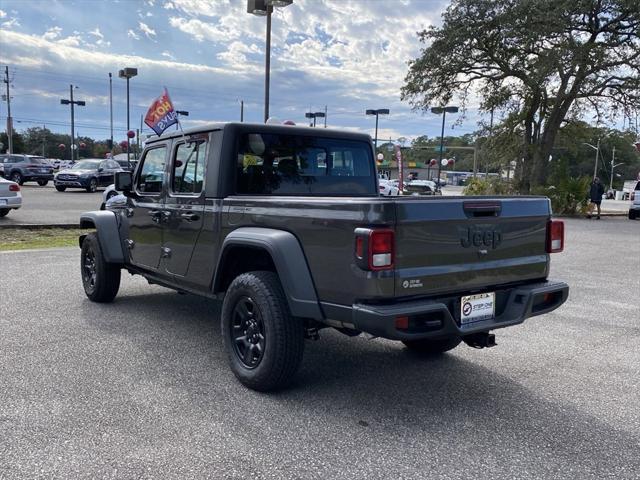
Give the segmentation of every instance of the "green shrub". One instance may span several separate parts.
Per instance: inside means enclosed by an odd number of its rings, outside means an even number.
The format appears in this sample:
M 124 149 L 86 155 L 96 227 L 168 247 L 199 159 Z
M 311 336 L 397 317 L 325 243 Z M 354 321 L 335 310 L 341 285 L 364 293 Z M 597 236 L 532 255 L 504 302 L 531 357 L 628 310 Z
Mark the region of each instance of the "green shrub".
M 576 178 L 570 177 L 558 179 L 557 185 L 551 185 L 543 187 L 538 187 L 531 193 L 544 195 L 550 198 L 553 212 L 556 214 L 567 215 L 585 214 L 589 205 L 589 192 L 591 180 L 586 176 Z
M 463 191 L 463 195 L 510 195 L 514 193 L 512 185 L 500 179 L 495 178 L 489 180 L 481 178 L 472 178 L 467 181 L 467 185 Z

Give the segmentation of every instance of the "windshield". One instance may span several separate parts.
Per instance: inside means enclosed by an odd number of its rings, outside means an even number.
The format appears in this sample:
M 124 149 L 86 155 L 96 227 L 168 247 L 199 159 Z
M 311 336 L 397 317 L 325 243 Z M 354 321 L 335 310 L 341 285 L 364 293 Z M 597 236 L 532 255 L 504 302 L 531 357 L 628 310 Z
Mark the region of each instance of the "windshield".
M 73 169 L 97 169 L 99 165 L 101 162 L 98 160 L 84 160 L 75 164 L 72 168 Z

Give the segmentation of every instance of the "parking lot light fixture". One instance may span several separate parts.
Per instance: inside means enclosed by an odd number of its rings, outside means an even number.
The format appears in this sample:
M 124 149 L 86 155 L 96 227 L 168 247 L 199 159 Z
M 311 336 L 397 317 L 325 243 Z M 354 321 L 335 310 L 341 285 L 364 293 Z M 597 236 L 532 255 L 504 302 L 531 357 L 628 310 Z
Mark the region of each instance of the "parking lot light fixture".
M 378 125 L 379 115 L 387 115 L 391 112 L 390 111 L 389 109 L 384 108 L 382 109 L 367 109 L 365 113 L 367 114 L 365 115 L 375 115 L 376 120 L 375 127 L 374 145 L 376 150 L 377 150 L 377 143 Z
M 70 158 L 73 163 L 74 159 L 75 153 L 76 145 L 75 147 L 74 122 L 75 118 L 74 107 L 76 105 L 81 106 L 85 106 L 87 102 L 83 101 L 74 100 L 73 95 L 73 90 L 78 87 L 71 84 L 70 87 L 70 99 L 61 99 L 60 102 L 63 105 L 70 105 L 71 115 L 71 129 Z
M 264 122 L 266 123 L 269 118 L 270 68 L 271 30 L 271 18 L 274 7 L 285 7 L 293 3 L 293 0 L 247 0 L 247 12 L 259 16 L 266 16 L 266 37 L 265 60 L 265 75 L 264 98 Z
M 308 112 L 304 114 L 306 118 L 313 119 L 313 124 L 309 126 L 317 127 L 316 126 L 316 119 L 319 118 L 325 118 L 325 112 Z
M 130 129 L 130 97 L 129 80 L 134 77 L 137 76 L 138 72 L 137 68 L 126 68 L 119 70 L 119 78 L 126 79 L 126 99 L 127 121 L 127 131 L 131 130 Z M 127 137 L 127 159 L 130 163 L 130 143 Z
M 440 115 L 442 113 L 442 124 L 440 145 L 439 152 L 438 170 L 437 174 L 436 191 L 440 191 L 440 179 L 442 163 L 443 153 L 443 147 L 444 132 L 446 113 L 457 113 L 460 109 L 456 106 L 445 106 L 441 107 L 433 107 L 430 109 L 432 113 Z

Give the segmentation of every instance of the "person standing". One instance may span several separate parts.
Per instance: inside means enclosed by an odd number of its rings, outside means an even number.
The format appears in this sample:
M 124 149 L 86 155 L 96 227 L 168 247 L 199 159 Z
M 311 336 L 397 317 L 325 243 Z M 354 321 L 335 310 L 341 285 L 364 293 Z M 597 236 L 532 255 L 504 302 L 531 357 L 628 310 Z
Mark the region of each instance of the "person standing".
M 600 181 L 599 177 L 594 177 L 590 187 L 590 191 L 589 195 L 590 199 L 590 204 L 589 213 L 587 218 L 591 218 L 593 213 L 594 205 L 597 207 L 597 219 L 600 220 L 601 208 L 602 196 L 604 193 L 604 187 Z

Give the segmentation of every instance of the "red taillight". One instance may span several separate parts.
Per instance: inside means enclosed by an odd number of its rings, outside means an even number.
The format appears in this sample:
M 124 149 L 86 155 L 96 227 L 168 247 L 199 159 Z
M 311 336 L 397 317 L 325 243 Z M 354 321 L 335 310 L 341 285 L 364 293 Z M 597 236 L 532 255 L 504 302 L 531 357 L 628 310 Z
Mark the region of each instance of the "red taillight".
M 564 247 L 564 222 L 557 220 L 549 220 L 547 224 L 547 242 L 546 249 L 547 253 L 553 253 L 562 252 Z
M 394 261 L 394 231 L 389 229 L 376 229 L 358 228 L 356 231 L 355 255 L 358 266 L 364 270 L 371 270 L 375 271 L 392 269 Z
M 9 187 L 9 191 L 16 192 L 20 191 L 20 186 L 17 184 L 10 184 Z

